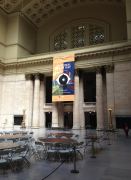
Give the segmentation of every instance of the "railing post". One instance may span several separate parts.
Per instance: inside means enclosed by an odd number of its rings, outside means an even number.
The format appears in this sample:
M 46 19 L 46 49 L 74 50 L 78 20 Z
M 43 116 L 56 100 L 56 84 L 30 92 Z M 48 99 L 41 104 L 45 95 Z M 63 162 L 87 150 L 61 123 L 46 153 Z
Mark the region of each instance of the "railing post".
M 79 170 L 76 169 L 76 146 L 73 147 L 74 155 L 73 164 L 74 162 L 73 166 L 74 164 L 74 168 L 75 169 L 71 170 L 71 173 L 79 173 Z

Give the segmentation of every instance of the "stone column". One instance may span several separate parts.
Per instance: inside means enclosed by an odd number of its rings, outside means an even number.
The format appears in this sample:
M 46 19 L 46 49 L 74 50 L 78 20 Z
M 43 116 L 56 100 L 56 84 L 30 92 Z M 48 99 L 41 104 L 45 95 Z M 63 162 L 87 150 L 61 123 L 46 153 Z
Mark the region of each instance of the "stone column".
M 0 122 L 4 121 L 3 120 L 2 113 L 2 92 L 3 80 L 2 82 L 3 78 L 1 74 L 0 75 Z M 2 128 L 2 124 L 1 122 L 0 128 Z
M 64 113 L 63 109 L 64 107 L 62 102 L 58 102 L 58 115 L 59 123 L 58 121 L 59 127 L 62 127 L 63 129 L 64 125 Z
M 83 107 L 84 101 L 84 93 L 83 80 L 84 76 L 83 78 L 83 74 L 81 71 L 80 77 L 79 88 L 80 86 L 79 97 L 79 101 L 80 115 L 80 126 L 82 129 L 85 128 L 85 122 L 84 111 Z
M 26 107 L 25 111 L 26 109 L 25 114 L 25 126 L 30 128 L 32 124 L 32 114 L 33 110 L 32 112 L 33 104 L 33 75 L 31 74 L 27 74 L 25 75 L 26 81 Z
M 56 103 L 58 102 L 54 103 L 52 107 L 53 107 L 52 116 L 52 127 L 59 127 L 58 120 L 58 103 Z
M 96 103 L 97 119 L 97 129 L 103 129 L 104 127 L 104 117 L 103 102 L 103 88 L 102 75 L 101 68 L 98 67 L 96 71 Z
M 114 66 L 110 65 L 111 66 L 106 66 L 106 76 L 107 92 L 107 103 L 108 119 L 108 125 L 110 125 L 110 121 L 112 121 L 113 127 L 117 126 L 115 124 L 115 120 L 114 111 L 115 111 L 114 107 L 115 109 L 114 104 L 115 104 L 114 99 Z M 111 113 L 110 115 L 110 111 L 111 109 Z M 111 118 L 113 119 L 110 119 Z
M 46 96 L 45 91 L 45 80 L 44 75 L 41 74 L 40 79 L 41 79 L 40 86 L 40 127 L 43 128 L 41 127 L 45 128 L 45 114 L 44 110 L 45 104 L 45 100 Z
M 76 70 L 74 79 L 75 91 L 75 96 L 73 104 L 73 129 L 80 129 L 80 117 L 79 114 L 80 116 L 80 111 L 79 106 L 80 108 L 79 103 L 79 96 L 80 98 L 79 89 L 79 74 L 77 70 Z
M 131 40 L 131 0 L 126 0 L 126 10 L 127 24 L 127 37 L 130 42 Z
M 40 74 L 35 74 L 34 77 L 35 78 L 34 83 L 34 94 L 33 109 L 33 117 L 32 128 L 38 128 L 40 125 Z

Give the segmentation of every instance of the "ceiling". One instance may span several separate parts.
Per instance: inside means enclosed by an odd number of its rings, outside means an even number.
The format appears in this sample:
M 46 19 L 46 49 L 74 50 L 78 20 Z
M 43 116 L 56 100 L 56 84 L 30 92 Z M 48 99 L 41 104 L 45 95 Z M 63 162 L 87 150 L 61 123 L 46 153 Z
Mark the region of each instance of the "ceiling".
M 35 25 L 38 27 L 39 27 L 51 17 L 57 14 L 61 11 L 63 11 L 67 8 L 70 8 L 81 5 L 85 5 L 85 3 L 105 3 L 117 5 L 123 5 L 124 0 L 0 0 L 0 8 L 4 10 L 7 14 L 9 14 L 20 11 L 28 19 Z

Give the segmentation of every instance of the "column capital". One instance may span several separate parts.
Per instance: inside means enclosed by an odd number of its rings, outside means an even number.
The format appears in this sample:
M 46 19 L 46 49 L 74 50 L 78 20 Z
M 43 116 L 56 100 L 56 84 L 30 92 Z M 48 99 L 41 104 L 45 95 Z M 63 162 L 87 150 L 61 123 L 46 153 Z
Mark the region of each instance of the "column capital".
M 96 67 L 95 68 L 97 74 L 101 74 L 102 72 L 102 67 L 100 66 Z
M 40 74 L 40 80 L 44 80 L 44 76 L 45 78 L 44 74 Z
M 79 76 L 80 70 L 79 69 L 75 69 L 74 75 Z
M 27 80 L 33 80 L 33 74 L 25 74 L 26 81 Z
M 33 74 L 35 81 L 37 79 L 38 80 L 42 80 L 44 78 L 44 74 L 38 73 L 34 74 Z
M 112 73 L 114 70 L 114 65 L 107 65 L 106 64 L 105 69 L 107 73 Z
M 34 79 L 37 80 L 41 79 L 40 78 L 40 74 L 38 73 L 34 74 L 32 75 L 34 75 Z

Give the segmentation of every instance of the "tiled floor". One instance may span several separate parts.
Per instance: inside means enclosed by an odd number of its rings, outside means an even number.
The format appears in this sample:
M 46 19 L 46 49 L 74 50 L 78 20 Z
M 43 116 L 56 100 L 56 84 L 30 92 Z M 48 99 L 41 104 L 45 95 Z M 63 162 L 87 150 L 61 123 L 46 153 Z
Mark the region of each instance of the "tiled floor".
M 21 172 L 8 172 L 8 173 L 4 175 L 0 175 L 0 180 L 42 180 L 46 179 L 51 180 L 101 180 L 131 180 L 131 136 L 128 138 L 125 137 L 124 134 L 120 134 L 115 140 L 111 141 L 111 145 L 106 145 L 103 150 L 102 150 L 98 153 L 97 154 L 96 158 L 90 158 L 90 154 L 88 153 L 85 155 L 84 160 L 79 160 L 76 164 L 76 169 L 80 171 L 79 172 L 78 174 L 74 174 L 70 172 L 74 167 L 73 163 L 64 163 L 53 173 L 48 177 L 47 176 L 56 168 L 60 165 L 60 162 L 54 162 L 42 160 L 36 162 L 32 162 L 31 166 L 32 167 L 23 169 Z M 41 130 L 36 130 L 34 135 L 36 136 L 34 137 L 45 135 L 43 134 L 47 133 Z M 82 138 L 82 136 L 85 132 L 81 131 L 76 133 L 80 133 Z

